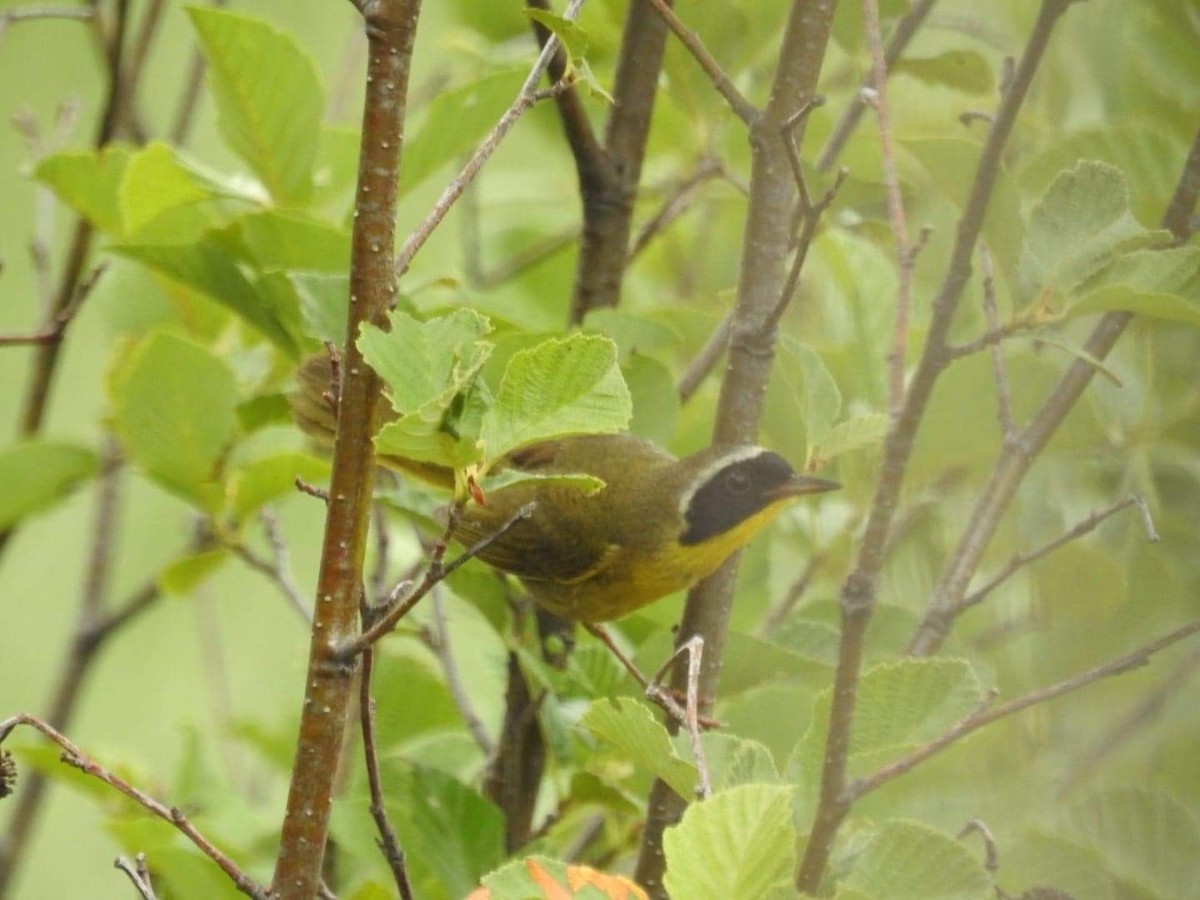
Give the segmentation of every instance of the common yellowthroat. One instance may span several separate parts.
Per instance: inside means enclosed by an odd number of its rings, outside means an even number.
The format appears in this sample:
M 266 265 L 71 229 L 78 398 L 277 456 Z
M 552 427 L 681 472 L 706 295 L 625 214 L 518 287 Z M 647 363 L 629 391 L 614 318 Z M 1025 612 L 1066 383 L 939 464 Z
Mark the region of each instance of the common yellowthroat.
M 493 468 L 543 474 L 587 474 L 601 479 L 606 486 L 592 495 L 570 486 L 526 481 L 488 493 L 486 505 L 469 504 L 458 518 L 453 537 L 466 546 L 495 533 L 527 503 L 536 502 L 532 513 L 514 524 L 477 555 L 485 562 L 520 579 L 538 604 L 558 615 L 590 625 L 623 616 L 668 594 L 690 587 L 748 542 L 797 497 L 839 488 L 835 482 L 799 474 L 778 454 L 754 445 L 712 447 L 681 460 L 640 437 L 624 433 L 566 437 L 520 448 Z M 312 357 L 297 372 L 298 388 L 289 398 L 295 418 L 305 432 L 328 443 L 333 437 L 337 407 L 330 391 L 331 365 L 326 357 Z M 453 487 L 454 474 L 447 468 L 382 455 L 379 462 L 443 487 Z M 395 420 L 396 414 L 382 397 L 381 421 Z

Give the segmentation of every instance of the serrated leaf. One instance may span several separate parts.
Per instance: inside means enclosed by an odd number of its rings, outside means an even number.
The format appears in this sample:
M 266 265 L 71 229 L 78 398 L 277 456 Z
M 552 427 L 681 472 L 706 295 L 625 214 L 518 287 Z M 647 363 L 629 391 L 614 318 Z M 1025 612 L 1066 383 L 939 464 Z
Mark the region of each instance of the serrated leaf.
M 123 177 L 132 152 L 126 148 L 109 145 L 99 150 L 90 152 L 68 152 L 51 155 L 40 162 L 34 172 L 36 178 L 52 189 L 59 199 L 109 235 L 120 235 L 124 228 L 121 212 L 120 194 Z
M 1020 291 L 1026 300 L 1047 289 L 1066 292 L 1111 263 L 1120 252 L 1134 248 L 1152 238 L 1153 233 L 1141 226 L 1131 214 L 1125 180 L 1118 169 L 1103 163 L 1081 161 L 1075 167 L 1060 174 L 1031 212 L 1020 259 Z
M 211 512 L 218 501 L 218 463 L 236 431 L 237 383 L 226 365 L 202 346 L 165 332 L 157 332 L 144 341 L 118 371 L 111 389 L 116 429 L 129 456 L 159 482 Z
M 792 823 L 791 788 L 783 785 L 746 784 L 717 793 L 704 802 L 690 804 L 679 824 L 664 831 L 663 843 L 667 867 L 663 882 L 671 896 L 699 900 L 722 900 L 757 897 L 792 871 L 795 861 L 796 834 Z
M 582 433 L 611 433 L 625 430 L 631 417 L 631 397 L 617 365 L 615 343 L 602 336 L 576 334 L 566 338 L 548 340 L 533 348 L 516 353 L 507 366 L 493 406 L 484 419 L 480 433 L 488 460 L 495 460 L 522 446 L 559 436 Z
M 784 784 L 770 750 L 760 742 L 717 731 L 705 734 L 703 738 L 706 758 L 713 777 L 713 786 L 718 793 L 734 786 L 749 784 Z
M 886 823 L 861 851 L 844 883 L 847 888 L 894 900 L 993 900 L 995 893 L 990 877 L 968 848 L 951 837 L 916 822 L 893 821 Z
M 472 309 L 460 308 L 447 315 L 422 322 L 397 309 L 389 315 L 390 329 L 386 331 L 373 325 L 364 325 L 357 343 L 367 362 L 388 384 L 388 394 L 394 409 L 403 415 L 414 413 L 435 400 L 447 403 L 474 378 L 490 353 L 490 345 L 478 340 L 491 331 L 490 321 Z
M 218 549 L 185 556 L 175 560 L 163 568 L 157 579 L 158 586 L 164 593 L 179 596 L 186 596 L 216 572 L 230 556 L 230 550 Z
M 4 486 L 0 493 L 0 529 L 6 529 L 29 516 L 48 509 L 67 497 L 83 482 L 98 473 L 99 464 L 96 455 L 87 448 L 67 443 L 37 440 L 32 440 L 11 446 L 0 452 L 0 485 Z
M 197 32 L 209 69 L 209 80 L 218 111 L 218 126 L 228 144 L 252 169 L 280 205 L 302 206 L 311 198 L 313 168 L 317 153 L 324 102 L 317 67 L 293 38 L 264 21 L 237 13 L 193 6 L 187 10 Z
M 681 797 L 689 800 L 693 797 L 698 778 L 695 767 L 677 756 L 666 730 L 646 705 L 631 698 L 595 700 L 581 719 L 581 723 L 597 736 L 608 742 L 638 765 L 653 773 L 667 784 Z
M 811 461 L 828 462 L 843 454 L 880 443 L 886 436 L 890 421 L 886 414 L 878 413 L 870 413 L 845 420 L 832 428 L 823 441 L 812 452 Z
M 1170 249 L 1137 251 L 1123 255 L 1084 288 L 1079 299 L 1069 305 L 1063 314 L 1071 316 L 1119 310 L 1200 327 L 1200 249 L 1193 247 L 1179 247 Z

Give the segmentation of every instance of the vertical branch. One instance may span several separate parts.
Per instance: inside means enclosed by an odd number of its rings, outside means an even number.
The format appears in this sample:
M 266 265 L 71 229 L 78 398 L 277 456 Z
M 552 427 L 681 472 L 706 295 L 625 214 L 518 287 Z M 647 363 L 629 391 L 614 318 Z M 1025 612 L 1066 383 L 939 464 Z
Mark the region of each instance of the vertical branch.
M 374 464 L 372 437 L 377 427 L 379 382 L 355 345 L 363 322 L 381 322 L 396 292 L 392 268 L 398 173 L 410 69 L 420 7 L 420 0 L 382 0 L 361 3 L 369 41 L 366 89 L 354 223 L 346 343 L 343 350 L 338 425 L 334 444 L 331 483 L 298 743 L 271 895 L 279 900 L 314 897 L 319 886 L 335 778 L 350 704 L 357 662 L 338 652 L 339 645 L 355 637 L 372 499 Z
M 862 92 L 876 113 L 881 144 L 884 175 L 890 224 L 895 239 L 899 273 L 892 347 L 889 352 L 889 411 L 892 416 L 898 416 L 903 403 L 905 365 L 909 312 L 911 304 L 914 256 L 910 243 L 896 162 L 894 141 L 886 95 L 888 71 L 883 45 L 879 15 L 878 0 L 863 0 L 863 15 L 872 61 L 871 79 L 872 87 Z
M 756 439 L 777 336 L 772 317 L 785 290 L 786 270 L 797 192 L 787 145 L 786 124 L 815 93 L 830 33 L 835 0 L 796 0 L 791 7 L 768 103 L 750 131 L 753 162 L 747 223 L 743 239 L 737 300 L 731 324 L 728 367 L 722 385 L 714 432 L 714 443 L 752 443 Z M 699 690 L 703 713 L 710 709 L 719 676 L 740 555 L 736 555 L 690 592 L 676 640 L 680 647 L 695 635 L 704 638 L 704 651 Z M 662 844 L 662 832 L 680 817 L 685 804 L 664 784 L 656 780 L 650 796 L 648 817 L 635 877 L 654 897 L 665 897 L 662 881 L 665 865 Z M 683 688 L 685 674 L 676 668 L 674 686 Z
M 909 385 L 900 413 L 892 418 L 884 447 L 881 472 L 854 568 L 843 585 L 840 600 L 842 630 L 818 806 L 808 844 L 795 879 L 798 890 L 814 893 L 821 880 L 837 833 L 851 803 L 846 790 L 846 770 L 866 634 L 875 606 L 878 581 L 900 492 L 920 423 L 938 377 L 947 365 L 947 336 L 971 270 L 970 259 L 982 226 L 1000 163 L 1001 154 L 1046 48 L 1055 24 L 1073 0 L 1044 0 L 1009 90 L 1005 93 L 980 156 L 971 190 L 956 230 L 955 241 L 944 279 L 934 302 L 933 313 L 922 354 Z

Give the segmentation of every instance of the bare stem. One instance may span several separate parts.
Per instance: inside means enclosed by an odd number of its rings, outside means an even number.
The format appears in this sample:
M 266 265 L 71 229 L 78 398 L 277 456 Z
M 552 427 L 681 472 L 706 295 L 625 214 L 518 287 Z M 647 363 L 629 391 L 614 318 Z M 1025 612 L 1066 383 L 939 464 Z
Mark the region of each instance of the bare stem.
M 903 403 L 909 313 L 911 308 L 914 261 L 896 163 L 896 153 L 886 92 L 888 71 L 880 25 L 878 0 L 863 0 L 864 23 L 872 60 L 871 88 L 861 91 L 867 103 L 873 107 L 876 113 L 881 144 L 883 168 L 890 224 L 895 239 L 898 264 L 898 284 L 892 346 L 888 356 L 889 366 L 889 411 L 893 417 L 899 416 Z
M 451 648 L 444 605 L 441 595 L 435 590 L 431 599 L 433 626 L 427 631 L 423 631 L 425 642 L 436 655 L 442 668 L 450 694 L 469 732 L 486 757 L 491 757 L 495 751 L 495 744 L 481 719 L 463 682 Z
M 992 362 L 997 395 L 998 417 L 1004 441 L 1008 444 L 1017 438 L 1018 430 L 1013 417 L 1011 393 L 1004 363 L 1002 350 L 998 341 L 991 344 Z M 981 244 L 979 250 L 980 264 L 983 280 L 983 305 L 989 334 L 1000 332 L 995 291 L 994 271 L 990 252 L 985 244 Z
M 538 86 L 558 48 L 557 36 L 550 36 L 513 102 L 468 160 L 460 172 L 444 190 L 423 222 L 412 232 L 401 249 L 394 263 L 394 272 L 399 276 L 407 271 L 416 255 L 455 203 L 477 176 L 487 161 L 524 113 L 542 99 L 548 99 L 567 89 L 570 85 L 560 81 L 548 91 L 539 91 Z M 563 16 L 568 20 L 575 20 L 585 0 L 571 0 Z
M 728 103 L 732 111 L 748 126 L 753 126 L 760 114 L 759 110 L 744 97 L 705 46 L 697 33 L 689 28 L 680 20 L 666 0 L 648 0 L 671 30 L 694 58 L 711 81 L 714 87 Z
M 373 671 L 374 651 L 368 648 L 363 654 L 360 676 L 360 721 L 363 740 L 363 748 L 371 801 L 369 809 L 380 835 L 379 842 L 392 873 L 402 900 L 413 900 L 414 896 L 407 870 L 406 857 L 394 828 L 387 814 L 380 771 L 375 729 L 375 702 L 371 694 L 371 684 Z
M 100 780 L 132 800 L 152 814 L 174 826 L 203 853 L 215 862 L 233 882 L 240 892 L 257 900 L 268 900 L 268 892 L 250 878 L 227 856 L 195 828 L 180 809 L 167 806 L 102 767 L 56 729 L 39 718 L 24 713 L 0 721 L 0 744 L 16 729 L 23 725 L 33 728 L 63 749 L 62 762 L 78 769 L 87 775 Z
M 132 883 L 142 900 L 157 900 L 157 896 L 154 891 L 150 877 L 144 853 L 138 853 L 134 862 L 125 857 L 118 857 L 114 863 L 114 867 L 125 873 Z

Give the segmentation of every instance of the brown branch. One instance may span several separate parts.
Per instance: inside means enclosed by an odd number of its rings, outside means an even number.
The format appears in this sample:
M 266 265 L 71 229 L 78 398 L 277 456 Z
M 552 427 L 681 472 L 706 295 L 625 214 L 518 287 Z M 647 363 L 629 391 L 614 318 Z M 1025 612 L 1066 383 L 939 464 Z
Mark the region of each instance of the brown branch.
M 333 451 L 331 480 L 298 742 L 272 886 L 272 900 L 309 900 L 319 890 L 333 796 L 351 704 L 357 660 L 337 651 L 358 632 L 359 607 L 375 479 L 373 436 L 378 429 L 380 380 L 364 362 L 356 341 L 363 322 L 381 323 L 395 296 L 394 253 L 397 187 L 410 72 L 420 0 L 381 0 L 370 5 L 365 16 L 369 45 L 353 232 L 346 339 L 342 350 L 338 424 Z
M 812 894 L 823 877 L 834 840 L 849 807 L 845 799 L 846 770 L 867 629 L 875 607 L 878 581 L 898 500 L 918 428 L 938 377 L 946 366 L 946 340 L 970 272 L 970 262 L 999 169 L 1001 155 L 1049 41 L 1053 28 L 1072 0 L 1044 0 L 1009 90 L 1004 96 L 980 156 L 973 183 L 958 226 L 948 268 L 933 305 L 933 313 L 922 354 L 910 382 L 900 414 L 893 417 L 885 443 L 880 475 L 855 564 L 843 585 L 840 600 L 842 630 L 819 799 L 811 834 L 796 877 L 796 887 Z
M 63 749 L 62 762 L 78 769 L 85 774 L 104 782 L 154 815 L 172 825 L 224 871 L 240 892 L 257 900 L 268 900 L 268 892 L 250 878 L 227 856 L 195 828 L 179 808 L 169 807 L 102 767 L 56 729 L 37 717 L 25 714 L 18 714 L 0 722 L 0 744 L 18 727 L 23 725 L 33 728 Z
M 379 763 L 375 727 L 375 702 L 371 694 L 371 683 L 373 671 L 374 651 L 370 648 L 363 653 L 360 677 L 360 720 L 366 769 L 371 800 L 369 808 L 379 833 L 379 844 L 392 873 L 402 900 L 413 900 L 413 893 L 407 869 L 406 855 L 400 845 L 398 837 L 387 814 Z
M 558 47 L 557 37 L 551 36 L 540 53 L 513 102 L 473 153 L 458 175 L 447 186 L 421 224 L 410 234 L 395 260 L 393 268 L 396 275 L 403 275 L 408 269 L 416 255 L 455 203 L 477 176 L 484 165 L 524 113 L 539 101 L 556 96 L 568 88 L 569 84 L 558 81 L 549 91 L 539 91 L 538 86 Z M 574 21 L 585 0 L 571 0 L 563 17 Z
M 0 37 L 2 37 L 9 27 L 15 23 L 57 19 L 68 19 L 90 21 L 96 16 L 94 8 L 66 7 L 45 7 L 31 6 L 7 10 L 0 13 Z
M 711 81 L 714 87 L 728 103 L 732 111 L 749 127 L 753 127 L 761 112 L 741 94 L 728 76 L 709 52 L 696 32 L 690 29 L 680 20 L 666 0 L 648 0 L 667 25 L 697 62 Z
M 24 335 L 0 335 L 0 347 L 23 345 L 44 345 L 61 341 L 68 326 L 73 320 L 107 268 L 107 262 L 94 267 L 93 272 L 78 284 L 71 302 L 63 309 L 52 317 L 50 323 L 38 331 Z
M 1200 631 L 1200 620 L 1196 620 L 1121 657 L 1065 680 L 994 706 L 990 699 L 959 723 L 940 736 L 907 754 L 899 760 L 849 784 L 844 802 L 849 805 L 888 782 L 904 774 L 980 728 L 1039 704 L 1049 701 L 1081 689 L 1103 679 L 1116 676 L 1147 664 L 1152 656 L 1164 649 Z
M 849 104 L 836 124 L 817 158 L 815 166 L 818 171 L 825 171 L 831 168 L 859 123 L 867 105 L 860 89 L 853 94 Z M 899 20 L 889 39 L 884 56 L 886 70 L 890 72 L 902 56 L 905 49 L 926 19 L 937 0 L 918 0 L 904 17 Z M 861 87 L 872 87 L 873 71 L 864 78 Z
M 889 370 L 889 412 L 894 417 L 899 416 L 903 403 L 909 313 L 911 308 L 914 255 L 909 242 L 907 223 L 896 163 L 896 152 L 886 92 L 888 72 L 880 25 L 878 0 L 864 0 L 862 5 L 865 28 L 872 60 L 871 87 L 861 90 L 864 100 L 875 109 L 882 151 L 883 170 L 890 224 L 895 241 L 899 273 L 892 343 L 888 356 Z
M 997 398 L 997 413 L 1002 435 L 1005 443 L 1010 443 L 1017 438 L 1019 431 L 1013 419 L 1011 393 L 1004 363 L 1002 350 L 998 341 L 990 345 Z M 979 250 L 980 266 L 983 277 L 983 306 L 989 335 L 1000 332 L 996 300 L 994 272 L 991 255 L 986 245 L 981 243 Z
M 768 102 L 751 130 L 752 164 L 749 205 L 740 268 L 737 301 L 732 319 L 726 373 L 723 380 L 713 436 L 714 444 L 753 443 L 757 437 L 765 389 L 773 362 L 777 332 L 768 323 L 784 292 L 797 190 L 789 158 L 787 124 L 814 95 L 824 59 L 834 12 L 833 0 L 797 0 L 791 4 Z M 722 663 L 740 554 L 736 554 L 715 573 L 690 591 L 675 642 L 678 648 L 697 635 L 705 641 L 699 688 L 703 714 L 710 711 Z M 648 815 L 635 876 L 654 898 L 665 897 L 662 879 L 665 866 L 662 832 L 682 815 L 684 804 L 664 782 L 656 781 L 651 791 Z M 686 684 L 686 675 L 677 669 L 671 686 L 681 690 Z M 795 129 L 795 142 L 802 142 L 803 128 Z

